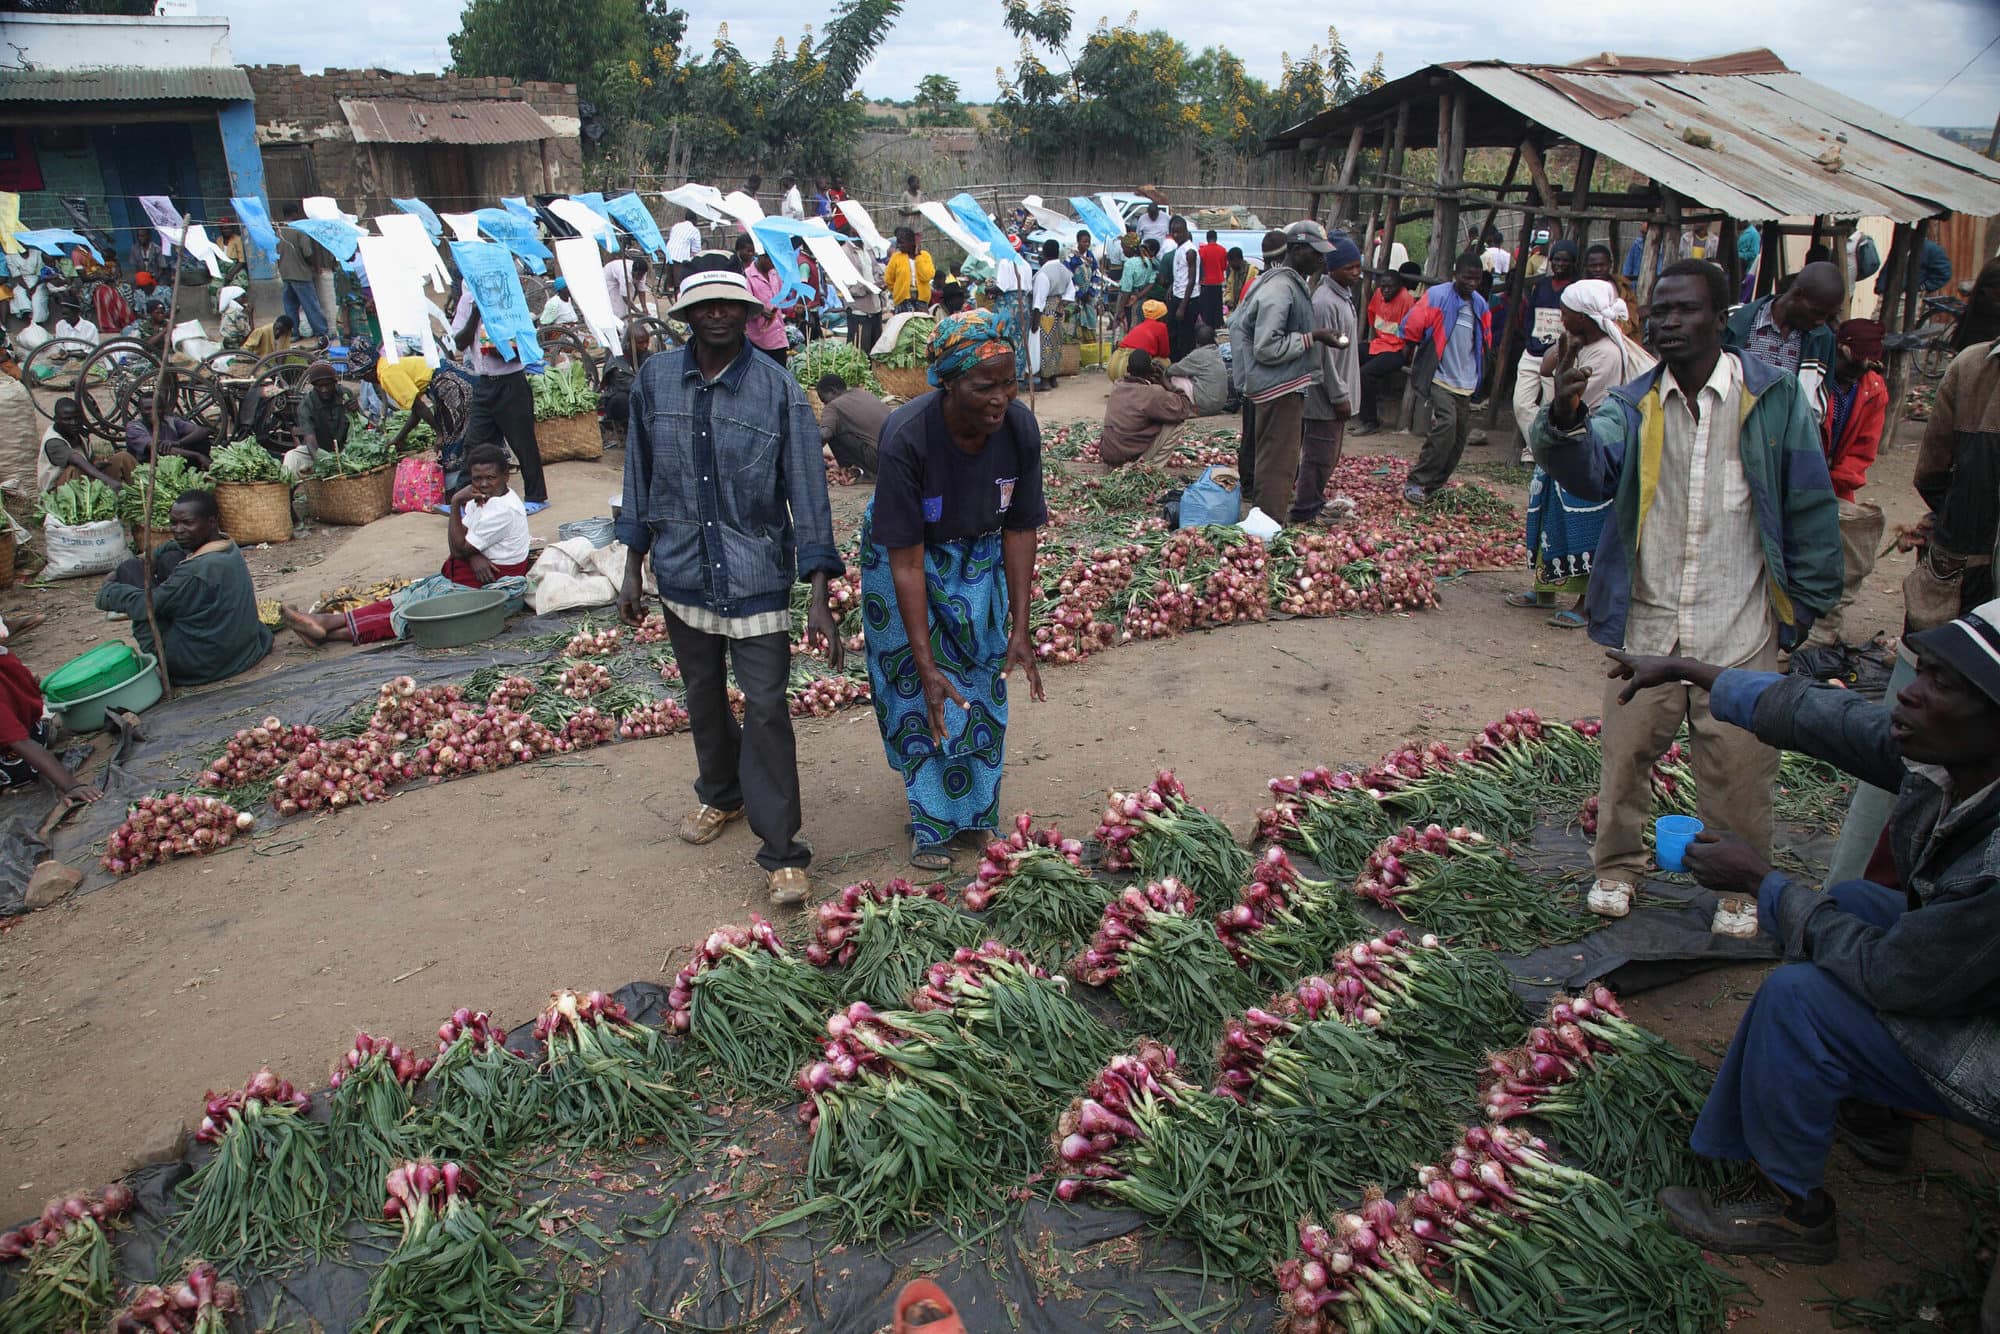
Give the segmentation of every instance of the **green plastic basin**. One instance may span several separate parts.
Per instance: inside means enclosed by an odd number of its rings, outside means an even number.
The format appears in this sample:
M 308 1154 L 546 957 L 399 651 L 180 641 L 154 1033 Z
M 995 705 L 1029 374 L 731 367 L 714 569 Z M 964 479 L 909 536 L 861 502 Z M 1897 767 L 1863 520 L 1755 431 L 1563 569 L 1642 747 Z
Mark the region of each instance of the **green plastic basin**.
M 489 638 L 500 631 L 506 622 L 508 594 L 500 590 L 468 588 L 445 593 L 407 605 L 403 610 L 411 638 L 418 646 L 426 648 L 446 648 L 462 646 Z
M 111 641 L 97 645 L 60 666 L 42 681 L 42 690 L 45 698 L 52 707 L 83 698 L 128 681 L 138 670 L 139 654 L 131 642 Z
M 160 701 L 163 692 L 157 669 L 157 659 L 152 655 L 137 656 L 135 673 L 127 679 L 95 693 L 58 704 L 50 699 L 51 707 L 61 715 L 65 728 L 74 734 L 100 730 L 105 726 L 107 710 L 118 709 L 139 714 Z

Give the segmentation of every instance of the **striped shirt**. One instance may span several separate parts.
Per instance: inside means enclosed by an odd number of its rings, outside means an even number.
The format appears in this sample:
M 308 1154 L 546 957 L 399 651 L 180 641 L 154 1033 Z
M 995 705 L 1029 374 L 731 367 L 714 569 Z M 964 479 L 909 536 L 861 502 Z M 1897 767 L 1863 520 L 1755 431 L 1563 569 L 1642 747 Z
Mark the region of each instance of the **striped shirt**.
M 735 640 L 756 638 L 774 634 L 790 635 L 792 628 L 792 616 L 789 608 L 745 616 L 725 617 L 703 607 L 662 599 L 666 610 L 694 630 Z

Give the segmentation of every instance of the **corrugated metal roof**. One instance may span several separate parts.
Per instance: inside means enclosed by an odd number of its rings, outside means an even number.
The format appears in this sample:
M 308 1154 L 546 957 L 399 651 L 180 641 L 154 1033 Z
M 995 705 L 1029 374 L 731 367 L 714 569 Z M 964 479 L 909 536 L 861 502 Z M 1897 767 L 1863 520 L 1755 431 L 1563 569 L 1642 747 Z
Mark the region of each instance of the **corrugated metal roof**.
M 202 100 L 235 101 L 253 99 L 253 91 L 244 70 L 236 67 L 194 67 L 163 69 L 119 67 L 93 70 L 8 70 L 0 82 L 0 101 L 48 101 L 73 102 L 160 100 Z
M 555 137 L 554 131 L 533 108 L 524 102 L 504 100 L 464 100 L 440 103 L 406 99 L 342 99 L 340 107 L 358 143 L 401 143 L 498 144 L 540 140 Z
M 1429 96 L 1429 85 L 1442 75 L 1462 80 L 1526 120 L 1592 149 L 1691 201 L 1749 221 L 1801 215 L 1884 216 L 1908 222 L 1948 211 L 1981 215 L 2000 213 L 2000 164 L 1811 82 L 1762 50 L 1687 62 L 1607 55 L 1563 67 L 1469 61 L 1429 67 L 1348 104 L 1271 138 L 1272 146 L 1289 146 L 1308 136 L 1330 137 L 1410 96 Z M 1412 117 L 1413 144 L 1427 146 L 1429 117 Z

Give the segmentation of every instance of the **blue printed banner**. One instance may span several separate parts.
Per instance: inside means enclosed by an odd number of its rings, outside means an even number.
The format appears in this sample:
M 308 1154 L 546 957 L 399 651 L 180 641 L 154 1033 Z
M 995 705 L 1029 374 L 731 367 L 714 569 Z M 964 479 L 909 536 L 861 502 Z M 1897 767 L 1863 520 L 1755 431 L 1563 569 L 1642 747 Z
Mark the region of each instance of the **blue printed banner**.
M 798 262 L 794 239 L 805 234 L 807 224 L 789 219 L 766 217 L 751 224 L 750 229 L 760 243 L 783 282 L 782 289 L 770 300 L 773 308 L 783 310 L 803 300 L 810 300 L 815 294 Z M 825 231 L 825 223 L 814 220 L 810 225 L 821 231 Z
M 57 228 L 16 231 L 13 235 L 15 239 L 25 246 L 58 258 L 66 257 L 70 248 L 79 246 L 87 250 L 100 265 L 104 262 L 102 254 L 91 241 L 76 231 Z
M 254 196 L 232 197 L 232 205 L 248 241 L 261 252 L 266 262 L 275 263 L 279 246 L 278 238 L 262 199 Z
M 664 257 L 665 243 L 657 224 L 639 195 L 634 191 L 607 201 L 606 207 L 612 220 L 636 240 L 651 256 Z
M 1068 199 L 1078 217 L 1096 239 L 1108 245 L 1116 244 L 1122 239 L 1122 229 L 1116 226 L 1098 203 L 1086 196 L 1073 196 Z
M 325 249 L 338 261 L 345 265 L 353 261 L 364 231 L 343 219 L 321 219 L 305 218 L 292 220 L 287 225 L 308 236 Z
M 473 296 L 481 318 L 483 335 L 508 358 L 524 362 L 541 361 L 536 329 L 509 249 L 494 243 L 452 241 L 450 247 L 461 276 Z
M 551 252 L 536 234 L 531 221 L 525 221 L 507 209 L 483 208 L 475 212 L 474 216 L 483 232 L 523 260 L 534 274 L 546 273 L 545 260 L 551 257 Z
M 962 192 L 947 201 L 947 206 L 964 227 L 977 239 L 987 244 L 994 262 L 1020 262 L 1020 256 L 1005 234 L 972 195 Z
M 422 220 L 433 246 L 442 240 L 443 230 L 441 221 L 436 213 L 422 199 L 410 198 L 392 198 L 391 202 L 402 212 L 415 216 Z

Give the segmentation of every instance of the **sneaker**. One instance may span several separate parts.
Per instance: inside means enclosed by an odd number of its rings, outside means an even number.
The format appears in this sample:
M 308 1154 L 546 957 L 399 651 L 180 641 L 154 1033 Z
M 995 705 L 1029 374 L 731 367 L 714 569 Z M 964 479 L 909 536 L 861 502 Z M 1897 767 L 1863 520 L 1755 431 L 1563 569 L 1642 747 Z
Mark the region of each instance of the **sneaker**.
M 1428 498 L 1428 493 L 1420 486 L 1411 485 L 1404 487 L 1403 498 L 1407 504 L 1424 505 Z
M 1524 446 L 1519 452 L 1518 460 L 1520 464 L 1529 465 L 1534 464 L 1534 457 L 1531 449 Z
M 1835 1127 L 1836 1139 L 1847 1146 L 1862 1164 L 1872 1169 L 1885 1172 L 1900 1172 L 1907 1166 L 1913 1142 L 1914 1122 L 1896 1110 L 1848 1098 L 1838 1106 Z
M 1623 918 L 1630 913 L 1635 887 L 1625 882 L 1604 878 L 1597 878 L 1588 894 L 1587 907 L 1592 913 L 1609 918 Z
M 1725 1254 L 1766 1255 L 1778 1260 L 1805 1265 L 1826 1265 L 1838 1258 L 1837 1219 L 1833 1201 L 1824 1191 L 1814 1192 L 1821 1203 L 1816 1211 L 1810 1200 L 1793 1201 L 1752 1170 L 1738 1184 L 1713 1192 L 1690 1187 L 1669 1187 L 1656 1197 L 1670 1228 L 1705 1249 Z
M 1379 422 L 1360 422 L 1350 425 L 1345 434 L 1354 437 L 1368 436 L 1378 432 L 1383 429 Z

